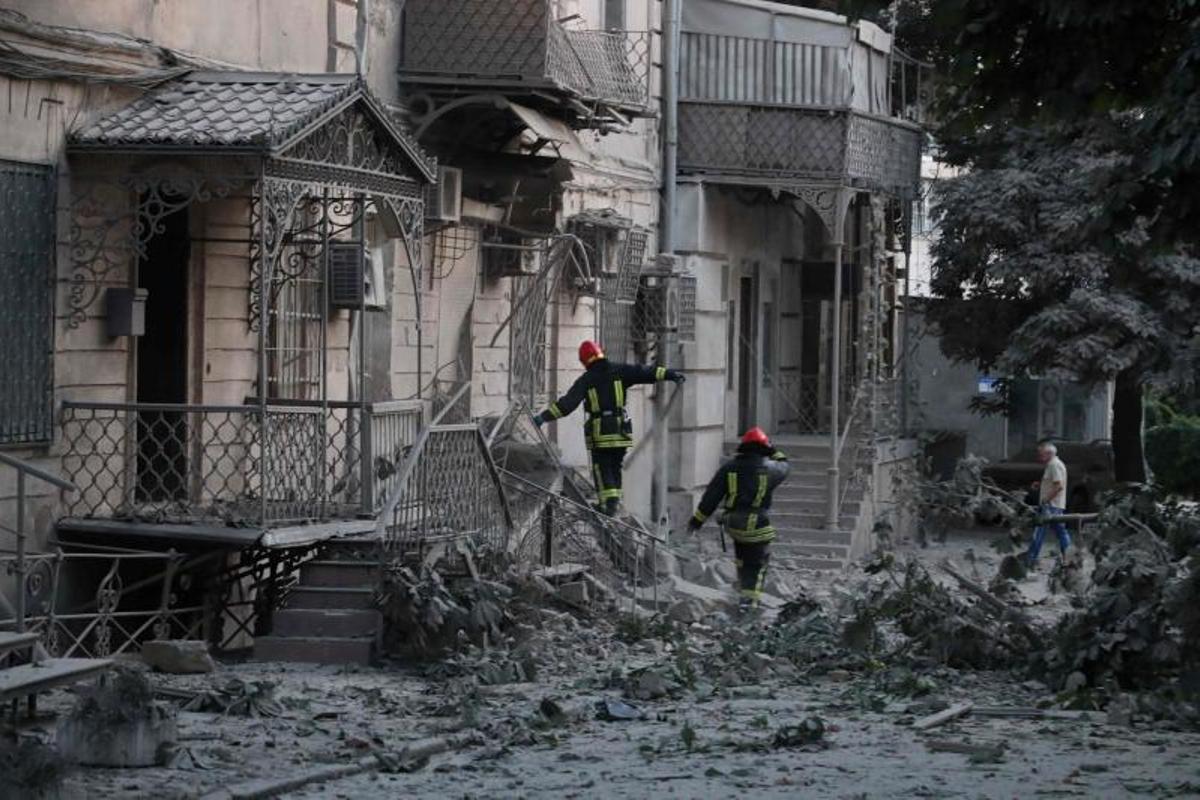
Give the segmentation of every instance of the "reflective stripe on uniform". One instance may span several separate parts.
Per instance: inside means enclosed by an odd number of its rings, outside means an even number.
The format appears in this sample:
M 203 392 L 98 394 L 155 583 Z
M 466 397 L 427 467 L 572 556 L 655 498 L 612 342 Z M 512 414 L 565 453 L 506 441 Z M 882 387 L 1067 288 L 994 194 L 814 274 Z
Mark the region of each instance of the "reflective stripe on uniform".
M 595 414 L 600 413 L 600 403 L 597 389 L 593 387 L 594 388 L 589 388 L 587 393 L 588 397 L 590 410 Z
M 731 470 L 727 475 L 727 481 L 726 508 L 732 509 L 736 503 L 738 488 L 738 477 L 736 472 Z
M 613 381 L 615 403 L 617 407 L 623 409 L 625 405 L 625 396 L 623 382 L 618 379 Z
M 658 366 L 655 371 L 655 381 L 661 381 L 665 380 L 667 371 L 665 367 Z
M 743 543 L 759 543 L 772 541 L 775 537 L 776 531 L 773 526 L 769 525 L 764 527 L 751 530 L 737 528 L 727 527 L 726 530 L 735 541 Z
M 758 510 L 760 509 L 768 488 L 768 479 L 766 473 L 759 473 L 757 476 L 757 488 L 756 493 L 751 505 L 752 512 L 748 517 L 746 525 L 748 531 L 752 531 L 756 530 L 758 518 Z
M 693 518 L 697 521 L 701 523 L 705 522 L 708 516 L 698 509 L 693 513 Z
M 551 403 L 548 409 L 550 413 L 553 418 L 557 419 L 562 417 L 562 413 L 560 409 L 556 403 Z

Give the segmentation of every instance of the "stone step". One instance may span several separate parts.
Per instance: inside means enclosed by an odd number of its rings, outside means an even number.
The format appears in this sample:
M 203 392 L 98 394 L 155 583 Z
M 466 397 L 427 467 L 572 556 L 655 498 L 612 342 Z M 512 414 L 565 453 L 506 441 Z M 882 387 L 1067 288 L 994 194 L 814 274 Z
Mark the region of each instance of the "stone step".
M 816 544 L 840 544 L 848 546 L 852 545 L 852 533 L 848 531 L 834 531 L 818 528 L 781 527 L 777 526 L 777 537 L 776 542 L 780 544 L 793 543 Z
M 826 558 L 797 557 L 773 559 L 772 566 L 782 569 L 798 569 L 822 571 L 837 571 L 845 568 L 845 563 L 840 559 Z
M 807 529 L 812 529 L 824 527 L 827 516 L 823 513 L 792 513 L 773 509 L 770 513 L 770 519 L 777 529 L 781 527 Z M 843 515 L 839 519 L 839 528 L 851 530 L 855 527 L 857 516 Z
M 778 553 L 781 558 L 786 558 L 796 556 L 802 556 L 824 558 L 833 558 L 843 560 L 848 559 L 850 549 L 848 544 L 816 544 L 804 542 L 789 542 L 787 543 L 777 543 L 772 546 L 772 554 Z
M 293 588 L 289 594 L 286 603 L 289 608 L 322 609 L 369 609 L 373 608 L 374 589 L 359 587 L 324 587 L 299 585 Z
M 254 640 L 254 660 L 259 661 L 277 661 L 297 663 L 336 664 L 355 664 L 366 665 L 371 662 L 374 650 L 374 637 L 309 637 L 261 636 Z
M 374 561 L 340 560 L 322 560 L 311 560 L 301 565 L 301 585 L 316 587 L 375 587 L 379 581 L 379 563 Z
M 782 513 L 817 514 L 825 515 L 827 503 L 824 497 L 817 499 L 800 499 L 789 497 L 773 498 L 771 509 L 773 516 Z M 861 504 L 856 501 L 848 501 L 842 504 L 842 516 L 857 517 Z
M 371 609 L 344 610 L 340 609 L 287 608 L 274 612 L 272 634 L 279 637 L 320 637 L 337 636 L 350 637 L 373 636 L 382 629 L 382 616 L 379 611 Z

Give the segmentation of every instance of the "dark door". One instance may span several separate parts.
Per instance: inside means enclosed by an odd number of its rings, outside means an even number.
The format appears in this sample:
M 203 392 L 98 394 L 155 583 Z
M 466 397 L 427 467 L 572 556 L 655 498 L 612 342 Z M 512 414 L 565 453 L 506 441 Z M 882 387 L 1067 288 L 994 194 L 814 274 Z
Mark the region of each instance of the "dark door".
M 140 410 L 138 417 L 137 497 L 140 502 L 182 499 L 186 486 L 187 414 L 167 406 L 182 404 L 187 401 L 187 333 L 189 236 L 188 214 L 185 208 L 165 216 L 146 244 L 144 257 L 138 262 L 138 287 L 147 291 L 145 333 L 137 342 L 137 403 L 156 407 Z
M 743 432 L 754 424 L 754 376 L 757 309 L 754 277 L 741 277 L 739 287 L 739 353 L 738 376 L 739 432 Z

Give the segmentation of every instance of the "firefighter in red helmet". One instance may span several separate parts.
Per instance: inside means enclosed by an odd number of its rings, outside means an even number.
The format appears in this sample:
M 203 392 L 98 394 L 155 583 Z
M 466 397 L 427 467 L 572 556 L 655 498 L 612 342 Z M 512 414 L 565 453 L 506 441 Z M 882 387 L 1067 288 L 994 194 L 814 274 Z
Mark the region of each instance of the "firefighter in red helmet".
M 768 435 L 756 425 L 744 433 L 735 456 L 720 467 L 707 487 L 688 526 L 695 533 L 718 508 L 724 509 L 723 525 L 733 538 L 742 608 L 757 608 L 761 597 L 769 556 L 769 544 L 777 536 L 769 516 L 773 492 L 788 476 L 790 467 L 784 454 L 772 446 Z
M 614 516 L 622 500 L 622 470 L 626 452 L 633 444 L 631 423 L 626 412 L 626 389 L 631 386 L 667 380 L 680 384 L 686 379 L 681 372 L 660 366 L 643 366 L 611 362 L 596 342 L 588 340 L 580 343 L 579 358 L 585 370 L 564 395 L 534 418 L 539 426 L 569 415 L 582 403 L 586 403 L 585 442 L 591 456 L 593 476 L 597 492 L 599 509 Z

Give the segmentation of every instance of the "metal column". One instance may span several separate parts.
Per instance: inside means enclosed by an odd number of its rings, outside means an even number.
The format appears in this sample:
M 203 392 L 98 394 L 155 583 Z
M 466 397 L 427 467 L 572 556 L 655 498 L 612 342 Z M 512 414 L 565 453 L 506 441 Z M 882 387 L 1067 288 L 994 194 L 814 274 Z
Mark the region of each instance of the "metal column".
M 832 352 L 831 377 L 830 434 L 831 461 L 828 470 L 828 500 L 826 527 L 831 530 L 838 529 L 840 512 L 839 492 L 840 428 L 839 413 L 841 393 L 841 333 L 842 271 L 846 206 L 842 196 L 843 192 L 839 190 L 834 227 L 834 283 L 831 348 Z
M 664 135 L 662 206 L 660 216 L 659 251 L 665 254 L 673 254 L 675 250 L 674 225 L 677 182 L 679 38 L 681 23 L 681 0 L 667 0 L 664 10 L 665 15 L 663 41 L 663 90 L 662 95 Z M 653 489 L 652 510 L 660 536 L 667 536 L 669 526 L 668 503 L 668 398 L 666 387 L 660 384 L 656 389 L 655 400 L 656 423 L 654 440 Z M 673 337 L 665 334 L 659 338 L 659 360 L 664 366 L 670 353 Z

